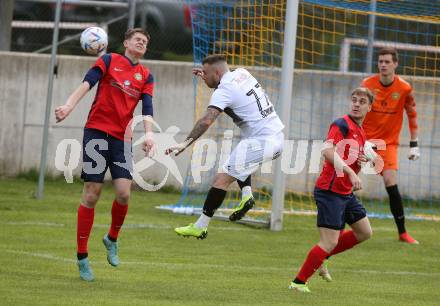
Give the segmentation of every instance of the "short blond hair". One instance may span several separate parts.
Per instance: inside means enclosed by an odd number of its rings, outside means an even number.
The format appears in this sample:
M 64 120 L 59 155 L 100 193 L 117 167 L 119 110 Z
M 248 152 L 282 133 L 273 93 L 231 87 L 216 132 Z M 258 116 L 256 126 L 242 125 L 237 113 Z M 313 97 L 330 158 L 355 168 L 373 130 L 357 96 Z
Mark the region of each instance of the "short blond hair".
M 357 88 L 356 88 L 352 91 L 351 96 L 355 95 L 356 94 L 366 95 L 368 97 L 369 103 L 370 104 L 372 104 L 374 101 L 374 95 L 371 90 L 365 87 L 359 87 Z

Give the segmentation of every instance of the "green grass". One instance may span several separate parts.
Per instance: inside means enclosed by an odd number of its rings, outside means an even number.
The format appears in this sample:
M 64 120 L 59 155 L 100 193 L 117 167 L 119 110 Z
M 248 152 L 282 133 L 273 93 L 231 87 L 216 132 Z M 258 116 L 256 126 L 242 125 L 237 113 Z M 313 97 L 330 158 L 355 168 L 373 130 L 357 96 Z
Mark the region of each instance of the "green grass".
M 108 228 L 112 195 L 111 186 L 106 186 L 96 210 L 95 224 L 89 244 L 89 252 L 96 279 L 92 284 L 79 280 L 75 259 L 76 213 L 82 189 L 81 183 L 70 184 L 60 181 L 48 181 L 44 200 L 33 199 L 36 182 L 23 179 L 0 179 L 0 275 L 2 279 L 0 287 L 0 304 L 11 305 L 87 305 L 340 305 L 438 305 L 440 297 L 440 245 L 439 241 L 440 223 L 428 221 L 408 221 L 407 226 L 422 245 L 414 246 L 399 243 L 391 220 L 371 220 L 375 234 L 371 240 L 347 252 L 331 258 L 330 268 L 334 281 L 328 284 L 315 276 L 309 281 L 312 294 L 306 295 L 289 291 L 286 287 L 302 263 L 309 249 L 318 239 L 314 217 L 296 216 L 284 217 L 284 231 L 274 232 L 213 220 L 207 240 L 184 239 L 174 234 L 173 228 L 194 221 L 194 216 L 177 215 L 154 209 L 156 205 L 176 202 L 180 195 L 171 193 L 149 193 L 134 190 L 126 223 L 120 235 L 121 267 L 113 268 L 107 264 L 101 240 Z

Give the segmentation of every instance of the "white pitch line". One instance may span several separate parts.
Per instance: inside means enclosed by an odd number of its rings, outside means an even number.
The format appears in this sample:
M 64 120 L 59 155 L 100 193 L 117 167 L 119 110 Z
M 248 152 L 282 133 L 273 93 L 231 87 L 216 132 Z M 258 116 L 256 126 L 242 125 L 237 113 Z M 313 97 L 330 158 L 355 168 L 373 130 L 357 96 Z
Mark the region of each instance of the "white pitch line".
M 39 253 L 23 251 L 18 250 L 14 250 L 6 249 L 5 252 L 13 254 L 21 255 L 25 255 L 33 257 L 44 258 L 42 259 L 47 259 L 55 261 L 72 262 L 74 263 L 78 261 L 77 260 L 66 258 L 56 256 L 51 254 L 45 253 Z
M 133 223 L 123 224 L 123 230 L 134 229 L 147 229 L 168 230 L 172 230 L 175 226 L 160 224 L 151 224 Z M 4 222 L 3 224 L 9 225 L 26 226 L 56 227 L 66 227 L 66 224 L 50 222 L 40 222 L 25 221 L 21 222 Z M 237 227 L 213 226 L 211 231 L 217 231 L 215 230 L 224 231 L 253 231 L 253 229 L 244 227 Z M 395 227 L 373 227 L 373 232 L 391 232 L 395 231 Z M 96 228 L 108 228 L 110 224 L 94 224 L 93 227 Z
M 430 273 L 426 272 L 403 271 L 385 271 L 369 270 L 339 269 L 332 269 L 332 270 L 344 272 L 355 273 L 375 274 L 379 274 L 400 275 L 405 275 L 426 276 L 440 276 L 440 272 L 434 272 Z
M 209 264 L 195 263 L 172 263 L 154 262 L 132 261 L 123 261 L 122 265 L 133 265 L 152 266 L 163 267 L 169 269 L 184 268 L 193 267 L 198 269 L 202 268 L 211 269 L 242 271 L 287 271 L 291 270 L 291 267 L 287 268 L 275 267 L 249 266 L 245 267 L 241 266 L 231 265 Z M 331 271 L 351 273 L 376 274 L 401 275 L 417 276 L 438 277 L 440 276 L 440 272 L 433 272 L 429 273 L 425 272 L 405 271 L 394 271 L 372 270 L 340 269 L 335 268 Z M 19 255 L 23 255 L 45 259 L 49 260 L 73 263 L 78 262 L 75 259 L 65 258 L 46 253 L 40 253 L 6 249 L 5 252 Z M 91 263 L 103 264 L 107 264 L 107 261 L 91 261 Z
M 179 225 L 174 226 L 161 224 L 135 223 L 128 223 L 123 225 L 123 229 L 160 229 L 169 230 Z M 5 222 L 0 224 L 12 225 L 27 226 L 55 227 L 66 227 L 66 224 L 51 222 L 40 222 L 25 221 L 21 222 Z M 213 226 L 212 231 L 218 230 L 223 231 L 253 231 L 252 228 L 245 227 L 241 227 L 233 226 L 235 227 L 219 226 Z M 373 232 L 391 232 L 395 231 L 395 227 L 389 226 L 391 227 L 373 227 Z M 95 228 L 108 228 L 110 224 L 96 224 L 96 223 L 92 226 Z M 309 229 L 313 230 L 315 227 Z M 286 228 L 290 230 L 290 227 Z
M 123 225 L 123 229 L 145 229 L 143 228 L 152 229 L 157 229 L 162 230 L 160 229 L 168 230 L 173 229 L 178 225 L 174 226 L 161 224 L 152 224 L 132 223 L 128 223 Z M 28 226 L 54 227 L 66 227 L 66 224 L 59 223 L 45 222 L 40 222 L 25 221 L 21 222 L 8 222 L 0 223 L 1 224 L 9 225 Z M 212 227 L 216 230 L 233 231 L 251 231 L 251 229 L 242 227 Z M 96 223 L 92 226 L 95 228 L 108 228 L 110 224 L 96 224 Z
M 173 228 L 169 225 L 157 224 L 135 224 L 129 223 L 123 225 L 123 230 L 128 229 L 145 229 L 143 228 L 152 229 L 168 229 L 166 230 Z M 109 224 L 94 224 L 93 227 L 102 228 L 107 228 L 111 225 Z
M 38 222 L 28 221 L 24 221 L 22 222 L 6 222 L 3 224 L 12 225 L 24 225 L 37 226 L 56 227 L 64 227 L 65 225 L 65 224 L 49 222 Z
M 178 225 L 173 226 L 169 225 L 155 224 L 124 224 L 122 229 L 145 229 L 143 228 L 152 229 L 158 229 L 171 230 L 178 226 Z M 213 226 L 213 231 L 215 230 L 228 231 L 251 231 L 251 229 L 242 227 L 217 227 Z M 108 224 L 104 225 L 105 224 L 97 224 L 92 226 L 99 228 L 108 228 L 109 226 Z

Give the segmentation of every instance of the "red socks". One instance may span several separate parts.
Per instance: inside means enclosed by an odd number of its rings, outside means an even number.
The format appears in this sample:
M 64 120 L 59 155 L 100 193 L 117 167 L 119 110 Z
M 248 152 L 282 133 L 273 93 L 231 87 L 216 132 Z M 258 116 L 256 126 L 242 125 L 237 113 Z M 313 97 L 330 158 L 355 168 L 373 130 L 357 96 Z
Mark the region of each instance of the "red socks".
M 115 241 L 117 240 L 120 229 L 122 226 L 124 222 L 124 220 L 128 210 L 128 204 L 124 205 L 123 205 L 119 203 L 115 200 L 114 202 L 113 200 L 112 211 L 112 221 L 110 229 L 108 234 L 109 238 Z
M 352 230 L 341 232 L 337 245 L 331 253 L 328 253 L 324 250 L 318 245 L 315 245 L 310 251 L 300 271 L 297 275 L 295 281 L 298 280 L 304 283 L 308 282 L 307 281 L 320 266 L 327 257 L 340 253 L 351 248 L 359 243 L 354 234 Z
M 348 230 L 350 231 L 345 231 L 341 233 L 338 240 L 338 244 L 336 246 L 332 251 L 330 254 L 330 256 L 340 253 L 351 248 L 357 244 L 359 243 L 354 234 L 352 230 Z
M 296 277 L 296 279 L 297 279 L 305 283 L 322 264 L 323 262 L 329 254 L 318 245 L 315 245 L 310 251 L 305 261 L 302 266 L 300 271 Z
M 89 236 L 93 225 L 94 219 L 94 208 L 88 208 L 80 204 L 78 209 L 77 226 L 77 253 L 88 253 L 88 248 L 87 248 Z
M 94 208 L 88 208 L 81 204 L 78 209 L 77 224 L 77 252 L 81 258 L 87 257 L 88 249 L 88 242 L 94 220 Z M 112 221 L 110 229 L 108 234 L 110 239 L 116 241 L 121 227 L 124 221 L 128 209 L 128 205 L 122 205 L 115 201 L 114 200 L 112 208 Z

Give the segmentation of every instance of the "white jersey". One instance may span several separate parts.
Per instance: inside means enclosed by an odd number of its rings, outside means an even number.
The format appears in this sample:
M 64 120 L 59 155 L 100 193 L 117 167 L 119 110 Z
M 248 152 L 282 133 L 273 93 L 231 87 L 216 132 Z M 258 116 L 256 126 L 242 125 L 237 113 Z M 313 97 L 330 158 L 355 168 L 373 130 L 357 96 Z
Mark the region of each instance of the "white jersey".
M 240 128 L 242 137 L 246 138 L 277 134 L 285 127 L 276 113 L 273 105 L 259 83 L 246 69 L 239 68 L 231 72 L 225 73 L 222 77 L 219 86 L 214 92 L 211 98 L 209 107 L 213 107 L 223 111 L 232 118 L 235 124 Z

